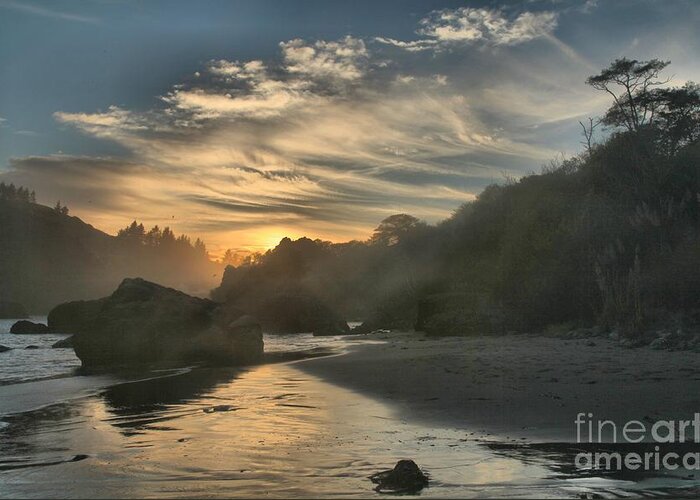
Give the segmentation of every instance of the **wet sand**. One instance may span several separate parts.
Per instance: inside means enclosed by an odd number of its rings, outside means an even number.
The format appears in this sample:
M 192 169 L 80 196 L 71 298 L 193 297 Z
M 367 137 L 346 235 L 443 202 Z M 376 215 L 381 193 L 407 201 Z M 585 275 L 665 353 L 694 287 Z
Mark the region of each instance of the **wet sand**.
M 554 479 L 545 461 L 529 461 L 500 454 L 471 442 L 467 433 L 459 429 L 420 425 L 394 416 L 391 408 L 373 399 L 327 383 L 300 370 L 295 362 L 239 370 L 201 369 L 175 376 L 113 386 L 98 394 L 3 418 L 8 425 L 0 430 L 0 498 L 105 498 L 280 497 L 317 498 L 378 496 L 367 476 L 392 466 L 400 458 L 413 458 L 432 475 L 432 484 L 420 496 L 451 497 L 566 497 L 589 488 L 568 477 Z
M 298 366 L 305 371 L 337 384 L 357 390 L 391 404 L 396 415 L 427 423 L 444 425 L 476 431 L 478 436 L 505 441 L 516 439 L 531 442 L 576 442 L 576 428 L 574 423 L 577 413 L 592 413 L 596 420 L 610 419 L 621 425 L 630 420 L 692 419 L 695 412 L 700 412 L 700 393 L 694 389 L 700 379 L 700 353 L 656 351 L 647 347 L 632 349 L 620 346 L 618 342 L 603 338 L 569 340 L 532 335 L 430 338 L 419 334 L 392 333 L 372 335 L 368 337 L 385 343 L 355 346 L 346 356 L 305 361 Z
M 412 458 L 431 475 L 431 486 L 421 493 L 422 497 L 575 498 L 589 493 L 611 498 L 634 495 L 698 494 L 700 479 L 659 476 L 621 477 L 582 474 L 572 470 L 567 450 L 547 445 L 537 449 L 536 440 L 550 443 L 556 435 L 567 440 L 576 409 L 595 402 L 612 412 L 626 406 L 613 388 L 601 390 L 602 379 L 593 385 L 587 368 L 593 363 L 602 374 L 616 374 L 617 387 L 626 387 L 633 413 L 660 411 L 686 401 L 692 407 L 698 396 L 673 392 L 680 379 L 658 373 L 660 369 L 636 370 L 634 362 L 675 362 L 672 372 L 692 375 L 696 359 L 693 354 L 624 350 L 597 339 L 595 347 L 582 345 L 585 341 L 519 337 L 424 340 L 415 335 L 395 334 L 328 339 L 328 343 L 348 352 L 330 357 L 236 369 L 197 369 L 165 377 L 114 384 L 92 393 L 33 410 L 3 416 L 0 431 L 0 498 L 129 498 L 256 497 L 341 498 L 378 496 L 367 476 L 392 466 L 399 459 Z M 633 372 L 647 373 L 634 383 Z M 640 399 L 654 396 L 657 402 Z

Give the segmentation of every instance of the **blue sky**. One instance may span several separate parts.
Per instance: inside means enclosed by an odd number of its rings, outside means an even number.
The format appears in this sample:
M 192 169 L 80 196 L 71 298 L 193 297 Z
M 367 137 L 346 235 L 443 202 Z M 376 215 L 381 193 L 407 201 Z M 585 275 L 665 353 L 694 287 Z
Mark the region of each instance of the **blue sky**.
M 365 2 L 289 1 L 126 2 L 117 0 L 43 1 L 0 0 L 0 179 L 30 185 L 43 203 L 65 202 L 83 219 L 112 233 L 135 217 L 149 224 L 169 223 L 178 231 L 205 238 L 216 253 L 227 247 L 261 249 L 285 235 L 321 237 L 337 241 L 366 237 L 379 220 L 393 213 L 408 212 L 430 221 L 440 220 L 492 182 L 534 171 L 560 153 L 573 154 L 580 148 L 578 120 L 601 113 L 609 102 L 585 85 L 583 80 L 618 56 L 670 59 L 674 84 L 700 79 L 700 1 L 538 0 L 507 2 L 369 1 Z

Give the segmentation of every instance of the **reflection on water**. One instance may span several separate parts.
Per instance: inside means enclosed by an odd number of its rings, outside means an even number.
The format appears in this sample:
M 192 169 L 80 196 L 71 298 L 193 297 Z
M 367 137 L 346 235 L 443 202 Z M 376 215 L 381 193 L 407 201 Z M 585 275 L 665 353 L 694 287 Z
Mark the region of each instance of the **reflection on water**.
M 555 472 L 545 458 L 491 447 L 474 441 L 467 431 L 414 425 L 402 419 L 400 410 L 316 379 L 296 369 L 294 364 L 277 364 L 241 369 L 201 369 L 173 376 L 114 386 L 101 394 L 4 419 L 10 424 L 0 431 L 0 496 L 5 497 L 305 497 L 363 497 L 376 495 L 367 476 L 392 466 L 399 458 L 412 458 L 429 472 L 433 482 L 420 496 L 465 497 L 574 497 L 591 489 L 591 485 Z M 594 485 L 604 492 L 624 490 L 626 482 L 610 482 Z

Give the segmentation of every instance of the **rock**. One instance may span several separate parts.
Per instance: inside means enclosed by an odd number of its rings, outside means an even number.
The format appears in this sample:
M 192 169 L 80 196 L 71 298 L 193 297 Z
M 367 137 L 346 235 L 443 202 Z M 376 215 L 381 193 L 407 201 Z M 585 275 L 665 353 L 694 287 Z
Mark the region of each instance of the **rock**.
M 14 302 L 0 301 L 0 319 L 14 319 L 25 318 L 29 316 L 25 308 L 21 304 Z
M 332 323 L 325 325 L 320 326 L 315 330 L 313 332 L 313 336 L 317 337 L 320 336 L 331 336 L 340 335 L 357 334 L 361 333 L 347 328 L 347 323 L 345 323 L 345 328 L 343 328 L 342 323 Z
M 72 336 L 58 341 L 52 345 L 52 348 L 72 348 L 73 346 L 73 338 Z
M 74 334 L 72 338 L 73 346 L 84 367 L 127 365 L 150 363 L 188 363 L 201 361 L 222 365 L 233 365 L 258 362 L 263 356 L 263 344 L 260 326 L 255 327 L 250 319 L 246 319 L 243 325 L 223 322 L 224 315 L 218 312 L 219 305 L 210 300 L 193 297 L 179 291 L 136 278 L 124 280 L 112 295 L 98 300 L 69 302 L 58 306 L 49 313 L 48 321 L 51 331 Z
M 12 325 L 9 333 L 18 334 L 44 334 L 49 332 L 48 326 L 40 323 L 36 323 L 26 320 L 20 320 Z
M 423 489 L 429 483 L 429 479 L 420 469 L 414 461 L 410 460 L 400 460 L 393 469 L 377 473 L 370 476 L 370 480 L 377 485 L 375 491 L 382 493 L 415 493 Z
M 251 315 L 257 319 L 266 333 L 281 334 L 324 332 L 336 331 L 344 333 L 350 332 L 346 321 L 323 301 L 301 287 L 295 288 L 291 287 L 284 290 L 274 292 L 267 296 L 261 297 L 257 294 L 251 294 L 235 299 L 231 299 L 226 302 L 224 307 L 225 311 L 233 311 L 236 318 L 243 313 Z
M 658 350 L 663 350 L 669 348 L 669 344 L 666 338 L 657 338 L 651 342 L 649 346 L 651 349 Z
M 40 347 L 36 345 L 29 345 L 25 347 L 25 350 L 30 350 L 39 349 Z
M 11 348 L 3 345 L 0 345 L 0 353 L 5 352 L 11 350 Z
M 197 345 L 193 349 L 193 359 L 204 359 L 213 364 L 224 365 L 252 364 L 259 362 L 262 358 L 264 347 L 261 325 L 251 316 L 243 316 L 225 326 L 215 324 L 196 338 Z
M 209 413 L 224 412 L 234 411 L 239 409 L 231 405 L 215 405 L 217 406 L 208 407 L 203 409 L 203 412 L 209 414 Z

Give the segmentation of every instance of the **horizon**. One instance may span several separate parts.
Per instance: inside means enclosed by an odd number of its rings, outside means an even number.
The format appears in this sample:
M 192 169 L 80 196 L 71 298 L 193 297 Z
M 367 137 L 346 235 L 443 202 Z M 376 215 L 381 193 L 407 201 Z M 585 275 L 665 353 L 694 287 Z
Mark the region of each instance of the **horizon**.
M 541 1 L 517 3 L 435 1 L 367 4 L 362 8 L 308 1 L 289 6 L 274 2 L 207 2 L 207 9 L 181 2 L 134 4 L 72 1 L 38 2 L 0 1 L 0 63 L 6 69 L 0 107 L 0 180 L 35 189 L 39 203 L 51 206 L 59 199 L 84 221 L 111 234 L 135 219 L 149 227 L 158 224 L 204 240 L 213 256 L 221 256 L 226 249 L 257 251 L 273 248 L 285 235 L 337 242 L 368 238 L 379 221 L 392 214 L 409 213 L 432 224 L 449 216 L 455 209 L 504 176 L 519 178 L 558 156 L 580 152 L 580 120 L 601 115 L 608 103 L 607 97 L 585 85 L 585 79 L 617 57 L 671 59 L 674 85 L 700 79 L 700 68 L 693 55 L 700 47 L 700 4 L 637 2 L 632 12 L 629 2 Z

